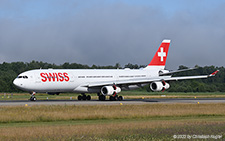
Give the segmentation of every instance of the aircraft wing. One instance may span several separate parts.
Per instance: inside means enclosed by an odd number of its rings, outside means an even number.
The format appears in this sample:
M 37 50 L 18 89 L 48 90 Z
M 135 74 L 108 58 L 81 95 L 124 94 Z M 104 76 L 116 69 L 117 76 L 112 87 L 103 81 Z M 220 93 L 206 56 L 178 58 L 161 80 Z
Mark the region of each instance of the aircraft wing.
M 108 81 L 93 83 L 86 84 L 87 87 L 96 87 L 100 86 L 113 85 L 133 85 L 138 84 L 149 83 L 155 81 L 159 81 L 162 79 L 158 78 L 154 78 L 150 79 L 145 78 L 143 79 L 133 79 L 123 80 L 113 81 L 115 82 L 111 81 Z
M 165 73 L 160 73 L 159 76 L 169 75 L 181 72 L 193 70 L 198 69 L 196 66 L 195 68 L 191 68 L 179 70 L 167 72 Z
M 139 84 L 150 83 L 156 81 L 176 81 L 180 80 L 195 79 L 199 79 L 211 77 L 216 75 L 219 71 L 220 70 L 218 70 L 214 72 L 209 75 L 192 76 L 173 77 L 169 76 L 161 76 L 153 78 L 136 79 L 120 80 L 112 82 L 114 81 L 108 81 L 93 83 L 91 83 L 83 85 L 85 87 L 97 87 L 111 85 L 134 85 Z
M 208 75 L 193 76 L 188 76 L 174 77 L 166 78 L 162 80 L 167 81 L 172 81 L 176 80 L 176 81 L 180 80 L 195 79 L 199 79 L 211 77 L 216 75 L 219 71 L 220 70 L 216 70 L 216 71 Z

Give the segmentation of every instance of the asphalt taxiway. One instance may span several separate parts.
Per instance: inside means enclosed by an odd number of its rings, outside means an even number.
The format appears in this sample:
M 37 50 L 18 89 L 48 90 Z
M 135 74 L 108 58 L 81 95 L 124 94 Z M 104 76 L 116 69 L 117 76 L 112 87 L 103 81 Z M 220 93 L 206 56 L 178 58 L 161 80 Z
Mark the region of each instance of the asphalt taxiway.
M 225 103 L 225 98 L 183 98 L 161 98 L 159 99 L 129 99 L 121 101 L 108 101 L 110 100 L 102 101 L 95 100 L 87 101 L 69 100 L 39 100 L 35 101 L 21 100 L 1 101 L 0 102 L 0 106 L 22 106 L 27 105 L 31 106 L 36 105 L 119 105 L 138 104 L 144 104 L 169 103 L 194 103 L 198 104 L 205 103 Z

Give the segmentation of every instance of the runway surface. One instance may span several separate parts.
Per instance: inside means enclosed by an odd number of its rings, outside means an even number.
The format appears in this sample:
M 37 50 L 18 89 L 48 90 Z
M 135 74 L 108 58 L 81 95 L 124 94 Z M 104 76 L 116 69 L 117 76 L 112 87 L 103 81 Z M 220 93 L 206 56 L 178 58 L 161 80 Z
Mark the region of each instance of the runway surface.
M 0 106 L 16 106 L 20 105 L 23 106 L 27 104 L 28 106 L 37 105 L 117 105 L 140 104 L 147 104 L 166 103 L 194 103 L 198 104 L 205 103 L 225 103 L 225 98 L 196 98 L 198 99 L 190 98 L 173 98 L 175 99 L 169 98 L 162 98 L 160 99 L 131 99 L 120 101 L 108 101 L 110 100 L 102 101 L 95 100 L 87 101 L 69 100 L 38 100 L 34 102 L 35 101 L 21 100 L 4 101 L 0 101 Z

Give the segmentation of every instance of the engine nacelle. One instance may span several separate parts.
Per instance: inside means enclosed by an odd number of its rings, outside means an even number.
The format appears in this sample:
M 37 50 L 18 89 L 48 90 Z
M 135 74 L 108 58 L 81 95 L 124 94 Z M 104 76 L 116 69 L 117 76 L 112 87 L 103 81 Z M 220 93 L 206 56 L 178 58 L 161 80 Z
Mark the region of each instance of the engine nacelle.
M 112 95 L 116 93 L 116 94 L 120 92 L 121 92 L 121 88 L 120 87 L 112 86 L 105 86 L 101 88 L 101 93 L 106 96 L 107 95 Z
M 161 82 L 152 82 L 150 85 L 150 89 L 153 91 L 163 91 L 169 88 L 171 86 L 169 84 L 163 81 Z

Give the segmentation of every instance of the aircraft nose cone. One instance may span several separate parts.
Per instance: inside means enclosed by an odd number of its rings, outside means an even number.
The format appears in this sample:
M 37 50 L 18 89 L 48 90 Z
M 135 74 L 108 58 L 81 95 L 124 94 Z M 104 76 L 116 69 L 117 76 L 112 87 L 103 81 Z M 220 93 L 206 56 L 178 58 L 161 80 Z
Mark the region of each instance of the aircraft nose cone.
M 13 84 L 16 86 L 18 86 L 18 81 L 15 79 L 14 78 Z
M 13 82 L 13 84 L 17 87 L 21 87 L 22 85 L 23 84 L 19 83 L 18 79 L 15 79 Z

